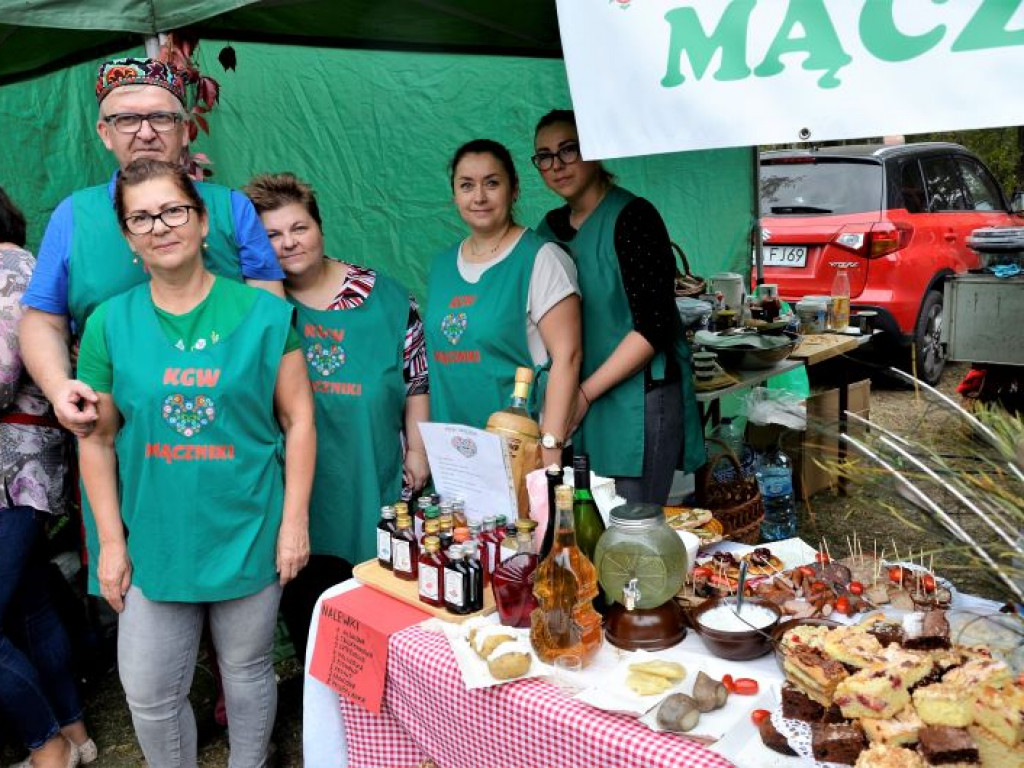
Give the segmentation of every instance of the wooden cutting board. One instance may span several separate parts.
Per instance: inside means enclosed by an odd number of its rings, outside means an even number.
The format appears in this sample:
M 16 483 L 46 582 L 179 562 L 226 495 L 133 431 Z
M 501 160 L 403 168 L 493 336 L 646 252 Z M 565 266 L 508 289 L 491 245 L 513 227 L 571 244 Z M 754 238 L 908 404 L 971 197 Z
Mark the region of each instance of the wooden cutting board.
M 859 337 L 841 334 L 834 334 L 829 333 L 804 336 L 794 351 L 790 354 L 790 358 L 804 360 L 806 365 L 810 366 L 853 350 L 858 346 Z
M 396 599 L 414 606 L 430 615 L 451 623 L 461 623 L 474 617 L 488 615 L 496 610 L 493 594 L 490 586 L 484 588 L 484 605 L 483 610 L 463 615 L 457 615 L 422 602 L 419 598 L 417 581 L 406 581 L 395 577 L 392 572 L 380 566 L 377 560 L 373 559 L 356 565 L 353 571 L 353 576 L 366 586 L 386 594 Z

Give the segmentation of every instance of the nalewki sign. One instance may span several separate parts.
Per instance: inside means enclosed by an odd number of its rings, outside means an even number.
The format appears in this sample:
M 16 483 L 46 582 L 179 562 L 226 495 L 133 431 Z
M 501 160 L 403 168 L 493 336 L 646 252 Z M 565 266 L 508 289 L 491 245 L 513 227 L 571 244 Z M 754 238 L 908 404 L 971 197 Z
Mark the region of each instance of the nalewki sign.
M 576 109 L 584 157 L 603 158 L 720 147 L 840 139 L 1024 124 L 1024 99 L 1020 95 L 1024 67 L 1024 0 L 607 0 L 557 0 L 559 23 L 573 104 Z

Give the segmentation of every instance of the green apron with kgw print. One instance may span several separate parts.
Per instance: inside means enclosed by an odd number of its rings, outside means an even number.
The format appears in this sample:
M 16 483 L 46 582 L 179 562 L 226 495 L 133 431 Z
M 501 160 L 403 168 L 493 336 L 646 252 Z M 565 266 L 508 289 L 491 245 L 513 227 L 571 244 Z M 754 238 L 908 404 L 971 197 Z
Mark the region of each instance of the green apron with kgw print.
M 516 367 L 533 367 L 526 336 L 529 287 L 537 252 L 545 243 L 532 230 L 526 229 L 513 249 L 502 261 L 486 270 L 475 284 L 462 279 L 457 266 L 458 244 L 442 253 L 435 260 L 428 280 L 428 305 L 425 317 L 425 331 L 430 364 L 430 401 L 431 421 L 461 424 L 482 429 L 492 413 L 506 406 L 513 390 Z
M 314 394 L 318 448 L 315 478 L 310 506 L 311 552 L 339 556 L 355 564 L 376 556 L 375 532 L 381 506 L 400 499 L 403 462 L 401 441 L 406 393 L 404 373 L 404 346 L 409 314 L 409 294 L 395 281 L 379 273 L 369 296 L 358 308 L 339 310 L 317 310 L 292 299 L 296 310 L 295 323 L 302 342 Z
M 143 264 L 132 252 L 117 220 L 108 183 L 76 191 L 72 194 L 73 228 L 68 267 L 68 304 L 76 335 L 80 337 L 90 313 L 102 302 L 148 280 Z M 204 263 L 213 274 L 239 281 L 243 279 L 235 240 L 230 189 L 220 185 L 197 183 L 196 187 L 205 202 L 210 225 L 203 252 Z
M 576 262 L 582 302 L 583 358 L 579 380 L 584 381 L 610 357 L 624 337 L 635 328 L 622 279 L 614 239 L 617 218 L 623 209 L 636 196 L 618 187 L 612 187 L 566 247 Z M 603 476 L 637 477 L 642 474 L 644 451 L 645 377 L 642 369 L 595 400 L 573 438 L 577 450 L 589 453 L 593 470 Z M 673 352 L 679 363 L 683 393 L 684 429 L 682 439 L 680 468 L 692 471 L 704 463 L 703 437 L 691 374 L 690 351 L 683 339 L 681 321 Z M 657 381 L 665 378 L 666 354 L 658 351 L 650 364 L 652 380 Z M 540 235 L 554 242 L 560 242 L 544 219 L 538 229 Z
M 159 323 L 147 285 L 141 285 L 109 301 L 104 335 L 113 368 L 112 397 L 124 420 L 115 442 L 121 489 L 121 511 L 133 566 L 133 582 L 150 600 L 192 602 L 222 601 L 252 595 L 276 581 L 276 542 L 281 522 L 283 498 L 282 434 L 274 412 L 274 392 L 293 310 L 285 301 L 259 290 L 248 314 L 234 330 L 202 350 L 180 351 L 168 340 Z

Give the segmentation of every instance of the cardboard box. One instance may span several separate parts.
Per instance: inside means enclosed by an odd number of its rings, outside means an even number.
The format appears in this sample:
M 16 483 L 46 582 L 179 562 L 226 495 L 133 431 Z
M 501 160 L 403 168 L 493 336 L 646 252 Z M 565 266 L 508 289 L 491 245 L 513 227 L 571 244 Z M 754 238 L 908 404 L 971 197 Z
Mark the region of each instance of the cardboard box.
M 798 498 L 806 499 L 818 492 L 835 487 L 836 479 L 828 469 L 818 465 L 836 463 L 838 456 L 839 389 L 835 388 L 811 395 L 807 402 L 807 430 L 802 432 L 787 429 L 778 425 L 747 425 L 747 441 L 757 451 L 778 443 L 794 463 L 794 489 Z M 864 418 L 869 418 L 870 406 L 870 379 L 849 384 L 848 410 Z M 863 434 L 865 428 L 851 419 L 847 429 L 852 436 Z

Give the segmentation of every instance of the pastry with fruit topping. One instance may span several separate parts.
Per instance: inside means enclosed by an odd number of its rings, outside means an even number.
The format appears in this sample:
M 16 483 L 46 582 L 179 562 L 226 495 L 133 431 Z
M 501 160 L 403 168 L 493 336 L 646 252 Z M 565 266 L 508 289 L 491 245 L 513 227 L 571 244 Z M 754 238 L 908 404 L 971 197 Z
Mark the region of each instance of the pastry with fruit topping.
M 928 768 L 918 753 L 902 747 L 879 744 L 872 744 L 869 748 L 860 754 L 854 768 Z
M 976 743 L 983 768 L 1024 768 L 1024 744 L 1018 743 L 1015 747 L 1007 744 L 995 734 L 986 728 L 979 725 L 971 725 L 967 730 Z
M 949 671 L 942 678 L 943 682 L 949 683 L 970 689 L 974 689 L 982 685 L 1000 687 L 1010 681 L 1010 671 L 1007 665 L 1000 660 L 989 658 L 976 658 L 968 661 L 964 664 Z
M 975 723 L 985 728 L 1007 745 L 1014 746 L 1024 741 L 1024 689 L 1014 684 L 1009 684 L 1000 688 L 985 686 L 978 690 L 973 711 Z
M 844 626 L 834 628 L 828 633 L 824 643 L 824 651 L 827 655 L 849 667 L 861 669 L 877 662 L 882 646 L 878 639 L 859 626 Z
M 845 724 L 835 724 L 813 723 L 811 727 L 811 735 L 812 753 L 815 759 L 822 762 L 838 763 L 845 765 L 854 765 L 866 745 L 863 732 L 859 725 L 855 723 Z
M 910 747 L 918 742 L 918 731 L 925 726 L 912 707 L 908 706 L 896 714 L 894 718 L 886 719 L 862 718 L 860 722 L 870 742 L 885 745 Z
M 833 703 L 833 696 L 838 684 L 849 675 L 841 663 L 826 657 L 818 651 L 808 648 L 797 650 L 784 656 L 783 666 L 787 679 L 795 685 L 812 699 L 827 708 Z
M 914 706 L 921 720 L 927 725 L 939 725 L 962 728 L 971 724 L 974 717 L 974 703 L 970 694 L 959 686 L 949 683 L 937 683 L 916 689 L 912 695 Z
M 846 718 L 858 718 L 863 717 L 884 719 L 891 718 L 910 703 L 910 696 L 904 683 L 898 672 L 890 671 L 885 665 L 876 665 L 860 671 L 845 679 L 837 685 L 833 698 Z
M 903 686 L 909 689 L 917 685 L 934 671 L 934 663 L 928 654 L 924 653 L 905 650 L 897 646 L 890 646 L 883 649 L 879 656 L 879 663 L 884 665 L 893 673 L 899 677 Z
M 977 744 L 966 729 L 943 726 L 926 726 L 919 731 L 919 750 L 929 764 L 934 766 L 979 763 L 979 753 Z

